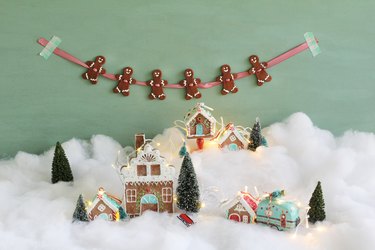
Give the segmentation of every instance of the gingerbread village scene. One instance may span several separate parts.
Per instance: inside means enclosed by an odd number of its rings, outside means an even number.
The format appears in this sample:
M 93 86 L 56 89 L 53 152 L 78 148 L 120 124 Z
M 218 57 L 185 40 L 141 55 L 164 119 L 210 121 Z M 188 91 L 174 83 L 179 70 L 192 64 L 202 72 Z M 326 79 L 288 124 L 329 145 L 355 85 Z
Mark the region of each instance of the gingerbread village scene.
M 375 250 L 374 224 L 375 220 L 375 108 L 374 39 L 375 1 L 187 1 L 51 1 L 3 0 L 0 26 L 3 37 L 0 49 L 3 60 L 0 86 L 0 187 L 3 202 L 0 207 L 0 250 L 222 250 L 274 249 L 283 250 Z
M 196 175 L 191 155 L 204 150 L 208 147 L 218 147 L 223 154 L 242 150 L 254 155 L 262 147 L 268 147 L 267 140 L 262 134 L 260 121 L 257 117 L 252 128 L 237 126 L 232 122 L 220 124 L 213 115 L 213 109 L 202 103 L 198 103 L 185 114 L 183 121 L 176 121 L 175 125 L 179 128 L 184 139 L 176 156 L 182 160 L 180 171 L 170 164 L 158 148 L 158 144 L 151 139 L 147 139 L 144 133 L 136 134 L 134 138 L 134 148 L 126 147 L 118 152 L 117 162 L 112 165 L 122 183 L 121 197 L 117 197 L 106 192 L 104 184 L 91 194 L 81 194 L 78 198 L 75 210 L 73 214 L 73 222 L 87 222 L 97 220 L 115 221 L 126 222 L 147 213 L 167 213 L 177 218 L 188 227 L 199 222 L 199 217 L 196 216 L 205 205 L 205 197 L 201 192 L 207 193 L 199 184 L 199 176 Z M 295 232 L 301 226 L 308 228 L 310 223 L 314 223 L 325 219 L 324 202 L 320 181 L 317 186 L 308 204 L 302 204 L 293 199 L 286 198 L 284 190 L 273 190 L 259 193 L 255 186 L 253 193 L 248 190 L 252 183 L 243 183 L 243 189 L 222 200 L 215 200 L 217 208 L 221 211 L 220 215 L 235 223 L 267 225 L 280 231 L 290 231 Z M 73 181 L 72 173 L 69 166 L 69 162 L 60 143 L 57 143 L 52 166 L 52 182 L 56 183 L 60 181 Z M 187 142 L 193 142 L 191 146 L 192 150 L 188 149 Z M 85 201 L 84 197 L 94 197 Z
M 306 250 L 375 250 L 373 227 L 375 223 L 375 108 L 375 76 L 373 69 L 374 39 L 375 1 L 168 1 L 33 1 L 2 1 L 1 29 L 3 37 L 0 49 L 3 60 L 0 97 L 0 187 L 3 202 L 0 207 L 0 250 L 143 250 L 245 250 L 249 249 Z
M 222 117 L 214 113 L 214 109 L 201 101 L 187 110 L 182 120 L 176 120 L 173 126 L 179 132 L 173 136 L 181 139 L 178 143 L 171 146 L 178 151 L 172 156 L 166 157 L 167 152 L 155 139 L 147 138 L 147 131 L 141 131 L 134 135 L 134 145 L 128 145 L 117 152 L 117 161 L 112 164 L 111 171 L 115 172 L 121 184 L 115 196 L 104 189 L 109 183 L 103 182 L 93 192 L 79 195 L 73 215 L 73 223 L 81 223 L 93 221 L 106 221 L 126 223 L 146 214 L 167 214 L 174 217 L 187 227 L 193 226 L 203 220 L 199 215 L 208 203 L 216 212 L 210 216 L 220 216 L 227 219 L 232 223 L 265 225 L 280 231 L 296 232 L 301 228 L 309 228 L 309 224 L 325 220 L 325 205 L 320 181 L 316 180 L 317 185 L 308 204 L 287 196 L 287 191 L 282 189 L 260 190 L 249 180 L 240 180 L 242 188 L 229 194 L 214 186 L 205 187 L 199 180 L 199 174 L 204 174 L 204 165 L 197 176 L 194 164 L 194 155 L 214 148 L 222 154 L 229 154 L 235 152 L 243 152 L 257 156 L 263 148 L 272 147 L 262 133 L 260 118 L 255 117 L 250 121 L 251 127 L 242 126 L 234 121 L 225 122 Z M 221 87 L 220 95 L 234 94 L 240 91 L 234 80 L 254 75 L 258 87 L 273 80 L 268 69 L 309 48 L 314 56 L 320 53 L 318 41 L 310 31 L 305 36 L 305 42 L 270 60 L 262 62 L 257 55 L 250 55 L 249 60 L 251 68 L 243 72 L 233 73 L 231 68 L 227 63 L 220 67 L 221 74 L 211 82 L 203 82 L 195 76 L 194 70 L 190 68 L 184 69 L 184 79 L 175 84 L 171 84 L 164 77 L 161 69 L 152 70 L 152 80 L 142 81 L 133 78 L 134 70 L 131 66 L 124 67 L 121 74 L 109 74 L 104 67 L 107 59 L 103 56 L 96 56 L 94 61 L 83 62 L 57 47 L 60 41 L 56 36 L 49 41 L 41 37 L 37 42 L 46 48 L 39 54 L 47 59 L 51 54 L 55 54 L 69 61 L 84 67 L 86 71 L 80 76 L 92 84 L 97 85 L 99 77 L 104 77 L 117 83 L 112 92 L 129 98 L 131 85 L 138 85 L 150 88 L 149 100 L 163 100 L 167 98 L 164 88 L 185 89 L 185 100 L 193 100 L 202 98 L 201 89 Z M 52 167 L 52 183 L 73 181 L 73 176 L 69 166 L 69 161 L 65 154 L 61 144 L 57 142 Z M 227 176 L 217 176 L 218 181 L 225 181 Z M 233 175 L 234 179 L 241 177 Z

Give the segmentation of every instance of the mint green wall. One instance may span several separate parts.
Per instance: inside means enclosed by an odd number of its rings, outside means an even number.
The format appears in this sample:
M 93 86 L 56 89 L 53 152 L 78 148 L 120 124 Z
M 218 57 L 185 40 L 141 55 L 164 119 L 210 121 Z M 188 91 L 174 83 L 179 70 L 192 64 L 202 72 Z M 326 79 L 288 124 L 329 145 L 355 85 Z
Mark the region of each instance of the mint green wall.
M 240 90 L 236 95 L 220 96 L 220 88 L 204 89 L 202 101 L 215 109 L 214 113 L 240 125 L 251 126 L 256 116 L 261 118 L 263 126 L 279 121 L 298 110 L 308 114 L 319 127 L 328 129 L 338 135 L 349 129 L 353 129 L 374 132 L 375 116 L 375 75 L 374 71 L 375 39 L 374 19 L 375 0 L 351 1 L 342 0 L 322 1 L 212 1 L 196 0 L 192 1 L 160 0 L 125 1 L 115 0 L 98 1 L 0 0 L 0 56 L 1 60 L 0 79 L 0 157 L 11 156 L 19 150 L 38 153 L 54 145 L 57 140 L 63 141 L 75 137 L 86 139 L 95 134 L 105 134 L 111 136 L 124 145 L 132 143 L 134 133 L 142 131 L 151 137 L 171 126 L 174 120 L 181 119 L 185 113 L 197 101 L 184 101 L 184 90 L 168 89 L 166 101 L 148 101 L 149 88 L 133 85 L 130 97 L 126 98 L 111 92 L 115 82 L 102 78 L 96 87 L 81 79 L 84 69 L 54 55 L 47 61 L 37 55 L 43 48 L 35 42 L 40 37 L 51 38 L 54 34 L 63 39 L 60 47 L 84 61 L 91 60 L 100 53 L 107 57 L 105 68 L 112 73 L 116 73 L 129 64 L 135 69 L 135 79 L 148 80 L 153 69 L 158 68 L 163 70 L 165 79 L 174 82 L 180 80 L 184 69 L 191 66 L 202 80 L 211 82 L 219 72 L 220 65 L 227 63 L 231 65 L 234 72 L 249 69 L 248 55 L 257 54 L 264 60 L 270 59 L 302 42 L 305 31 L 312 31 L 319 40 L 323 53 L 314 59 L 308 50 L 268 70 L 274 81 L 260 88 L 256 86 L 254 77 L 241 79 L 237 83 Z

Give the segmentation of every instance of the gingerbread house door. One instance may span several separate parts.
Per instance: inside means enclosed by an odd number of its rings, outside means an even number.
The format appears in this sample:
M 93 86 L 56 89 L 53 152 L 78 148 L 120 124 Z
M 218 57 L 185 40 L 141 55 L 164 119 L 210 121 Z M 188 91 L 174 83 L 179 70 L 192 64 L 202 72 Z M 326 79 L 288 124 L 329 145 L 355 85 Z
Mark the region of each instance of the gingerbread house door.
M 231 143 L 231 145 L 230 143 L 228 147 L 230 151 L 237 151 L 238 149 L 238 145 L 234 143 Z
M 100 218 L 104 220 L 109 220 L 109 218 L 108 214 L 104 213 L 100 213 L 102 214 L 99 214 L 99 218 Z
M 234 213 L 230 215 L 229 218 L 230 220 L 234 220 L 235 221 L 240 222 L 240 218 L 239 214 Z
M 146 194 L 141 198 L 140 205 L 141 210 L 140 212 L 141 214 L 146 211 L 149 210 L 153 211 L 158 212 L 158 201 L 156 196 L 152 194 Z
M 199 136 L 203 135 L 203 125 L 199 123 L 197 124 L 196 125 L 196 135 Z

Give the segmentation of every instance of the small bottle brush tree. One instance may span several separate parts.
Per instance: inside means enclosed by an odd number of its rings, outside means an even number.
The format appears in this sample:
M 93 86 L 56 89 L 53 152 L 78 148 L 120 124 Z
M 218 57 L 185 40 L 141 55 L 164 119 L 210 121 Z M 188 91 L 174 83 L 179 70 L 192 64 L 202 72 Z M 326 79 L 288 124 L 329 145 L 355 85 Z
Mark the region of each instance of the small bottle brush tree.
M 325 209 L 325 205 L 321 186 L 321 182 L 319 181 L 315 189 L 309 202 L 309 204 L 310 208 L 308 212 L 309 218 L 308 217 L 309 222 L 314 223 L 318 221 L 322 221 L 326 218 L 324 207 Z
M 64 150 L 59 142 L 56 143 L 56 144 L 53 161 L 52 164 L 52 176 L 51 180 L 53 184 L 58 182 L 60 181 L 69 182 L 73 181 L 73 177 L 69 162 L 65 154 Z
M 82 194 L 80 194 L 78 198 L 75 210 L 73 214 L 73 222 L 78 221 L 85 221 L 85 222 L 89 221 L 88 218 L 85 205 L 83 199 Z
M 184 157 L 181 168 L 178 180 L 178 184 L 176 192 L 177 194 L 177 207 L 180 209 L 185 211 L 189 213 L 197 213 L 200 208 L 200 195 L 199 188 L 196 176 L 193 165 L 189 153 L 186 152 L 186 154 Z
M 256 148 L 262 145 L 262 140 L 261 127 L 260 122 L 258 117 L 256 120 L 256 121 L 253 126 L 250 136 L 250 142 L 248 146 L 248 149 L 254 151 L 256 151 Z
M 185 156 L 187 152 L 186 143 L 184 142 L 182 147 L 180 148 L 179 155 L 181 158 Z
M 120 220 L 124 220 L 127 216 L 123 208 L 121 207 L 119 207 L 119 214 Z

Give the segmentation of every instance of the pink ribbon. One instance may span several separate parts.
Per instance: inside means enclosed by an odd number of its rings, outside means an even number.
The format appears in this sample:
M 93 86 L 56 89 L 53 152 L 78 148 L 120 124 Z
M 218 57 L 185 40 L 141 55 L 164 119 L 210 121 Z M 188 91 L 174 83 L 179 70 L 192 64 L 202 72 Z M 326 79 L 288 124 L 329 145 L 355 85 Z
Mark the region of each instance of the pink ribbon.
M 309 48 L 307 42 L 304 42 L 299 45 L 280 55 L 268 61 L 268 69 L 300 53 Z M 69 61 L 79 65 L 83 67 L 88 68 L 88 67 L 85 63 L 63 50 L 58 48 L 56 48 L 53 53 Z M 201 83 L 197 87 L 205 89 L 220 85 L 221 85 L 221 82 L 215 81 L 211 82 Z M 239 72 L 236 79 L 240 79 L 252 75 L 247 71 Z M 41 38 L 37 40 L 39 44 L 45 47 L 49 43 L 45 38 Z M 169 84 L 163 88 L 183 88 L 185 87 L 178 84 Z M 102 76 L 111 80 L 117 81 L 114 74 L 103 74 Z M 138 81 L 137 80 L 136 85 L 147 86 L 146 82 Z M 318 40 L 315 41 L 319 42 Z

